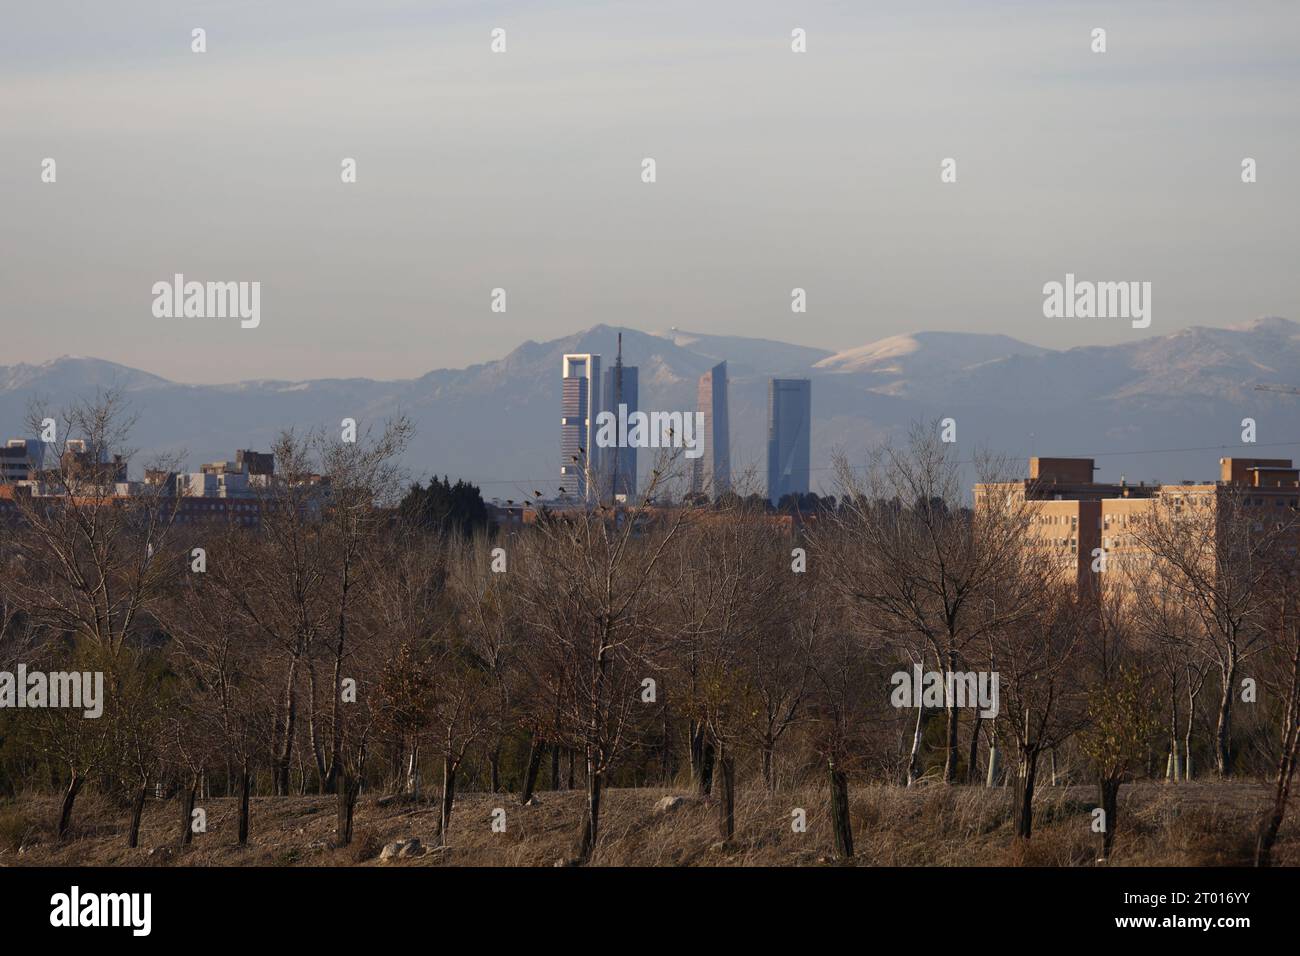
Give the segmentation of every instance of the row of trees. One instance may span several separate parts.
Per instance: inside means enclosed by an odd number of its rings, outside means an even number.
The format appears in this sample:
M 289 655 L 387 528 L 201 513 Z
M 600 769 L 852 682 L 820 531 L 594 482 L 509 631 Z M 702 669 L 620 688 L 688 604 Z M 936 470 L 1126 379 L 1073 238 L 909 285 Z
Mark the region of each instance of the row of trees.
M 949 785 L 1003 782 L 1002 764 L 1012 762 L 1016 834 L 1030 839 L 1040 762 L 1061 758 L 1097 785 L 1108 853 L 1118 825 L 1119 787 L 1140 775 L 1191 776 L 1193 754 L 1212 749 L 1219 774 L 1232 774 L 1234 754 L 1275 783 L 1275 799 L 1258 837 L 1258 862 L 1267 863 L 1285 812 L 1296 760 L 1300 675 L 1300 586 L 1280 528 L 1226 535 L 1218 510 L 1159 508 L 1137 533 L 1160 558 L 1115 578 L 1115 586 L 1083 587 L 1030 544 L 1031 508 L 1022 495 L 968 509 L 960 468 L 931 429 L 917 429 L 903 447 L 882 447 L 866 471 L 838 463 L 840 495 L 797 537 L 759 508 L 666 509 L 648 506 L 677 476 L 669 453 L 655 463 L 640 505 L 549 513 L 508 534 L 483 527 L 448 483 L 408 490 L 396 465 L 411 431 L 403 419 L 350 444 L 320 433 L 283 435 L 276 445 L 277 478 L 258 493 L 256 523 L 178 523 L 176 500 L 159 486 L 122 499 L 63 464 L 57 498 L 14 495 L 19 517 L 0 544 L 0 641 L 4 662 L 105 673 L 104 716 L 54 709 L 3 712 L 2 783 L 12 790 L 57 783 L 64 795 L 57 833 L 69 834 L 78 796 L 87 782 L 119 797 L 130 815 L 129 842 L 135 846 L 143 804 L 158 790 L 178 801 L 178 841 L 190 842 L 195 801 L 215 793 L 238 797 L 238 841 L 249 840 L 253 791 L 280 796 L 312 790 L 336 795 L 336 841 L 348 844 L 362 788 L 421 799 L 434 781 L 440 808 L 439 839 L 449 839 L 458 788 L 510 791 L 526 803 L 541 784 L 586 788 L 573 858 L 588 861 L 599 843 L 602 799 L 607 787 L 683 782 L 713 799 L 723 840 L 735 834 L 735 791 L 747 775 L 767 789 L 822 780 L 829 789 L 836 852 L 853 855 L 849 781 L 875 778 L 909 786 L 930 773 Z M 998 674 L 996 716 L 948 700 L 902 709 L 890 704 L 891 675 L 917 667 L 943 675 Z M 120 449 L 122 416 L 113 396 L 72 410 L 64 426 L 97 448 Z M 1237 720 L 1241 677 L 1258 682 L 1257 705 Z M 1201 731 L 1210 692 L 1219 695 L 1210 733 Z M 1007 471 L 991 459 L 978 465 L 985 479 Z

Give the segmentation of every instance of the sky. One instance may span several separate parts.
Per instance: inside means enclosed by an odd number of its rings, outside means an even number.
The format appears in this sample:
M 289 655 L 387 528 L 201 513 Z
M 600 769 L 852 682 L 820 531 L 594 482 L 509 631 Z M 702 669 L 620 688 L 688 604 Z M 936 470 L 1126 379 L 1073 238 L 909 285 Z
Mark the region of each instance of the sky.
M 1300 320 L 1300 3 L 957 1 L 776 2 L 769 0 L 520 3 L 401 0 L 0 1 L 0 366 L 90 354 L 185 382 L 334 377 L 402 378 L 499 358 L 524 341 L 554 339 L 601 323 L 771 338 L 837 350 L 920 330 L 997 332 L 1051 348 L 1116 342 L 1276 314 Z M 1143 330 L 1121 319 L 1044 318 L 1043 285 L 1069 274 L 1097 281 L 1151 281 L 1153 322 Z M 261 324 L 250 330 L 231 319 L 154 317 L 152 286 L 178 273 L 190 280 L 261 282 Z M 806 289 L 807 313 L 791 314 L 791 289 Z M 1242 158 L 1256 159 L 1258 182 L 1241 183 Z M 340 182 L 344 157 L 357 160 L 357 183 Z M 941 160 L 956 159 L 957 182 L 940 182 Z M 207 52 L 190 52 L 193 28 L 206 29 Z M 506 30 L 506 53 L 490 51 L 492 29 Z M 791 52 L 793 29 L 806 30 L 807 53 Z M 44 158 L 56 159 L 57 182 L 41 182 Z M 1106 53 L 1092 53 L 1092 30 L 1106 29 Z M 492 289 L 506 289 L 506 312 L 491 311 Z M 643 158 L 655 159 L 657 181 L 642 182 Z

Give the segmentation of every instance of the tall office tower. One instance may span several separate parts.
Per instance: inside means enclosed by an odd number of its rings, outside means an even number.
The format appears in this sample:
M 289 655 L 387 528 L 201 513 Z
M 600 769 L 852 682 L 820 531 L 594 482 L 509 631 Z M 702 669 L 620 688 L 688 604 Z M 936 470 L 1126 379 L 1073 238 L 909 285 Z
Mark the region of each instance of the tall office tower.
M 698 388 L 698 409 L 704 414 L 704 428 L 701 437 L 703 454 L 693 462 L 692 492 L 705 492 L 713 499 L 731 489 L 726 361 L 722 361 L 700 377 Z
M 807 494 L 810 486 L 811 381 L 807 379 L 774 379 L 769 380 L 769 426 L 767 464 L 767 484 L 769 501 L 777 505 L 786 494 Z
M 637 492 L 637 450 L 635 446 L 603 448 L 601 466 L 601 479 L 606 495 L 626 495 L 629 502 L 635 499 Z M 620 332 L 620 351 L 614 367 L 605 370 L 602 398 L 602 410 L 611 412 L 618 421 L 620 404 L 626 406 L 627 415 L 639 410 L 638 397 L 638 370 L 636 366 L 625 366 L 621 364 L 621 336 Z
M 588 497 L 592 477 L 599 469 L 599 453 L 595 445 L 596 417 L 600 410 L 600 355 L 586 354 L 564 354 L 563 359 L 561 455 L 561 485 L 567 494 L 583 498 Z

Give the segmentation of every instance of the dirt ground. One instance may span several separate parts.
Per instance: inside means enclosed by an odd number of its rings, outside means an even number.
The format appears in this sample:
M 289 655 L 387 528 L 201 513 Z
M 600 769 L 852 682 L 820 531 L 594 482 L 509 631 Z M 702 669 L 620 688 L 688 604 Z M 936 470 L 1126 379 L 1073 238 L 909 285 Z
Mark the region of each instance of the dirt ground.
M 139 848 L 125 846 L 129 811 L 93 793 L 78 800 L 71 838 L 60 844 L 53 836 L 58 796 L 35 796 L 0 804 L 0 865 L 191 866 L 552 866 L 570 857 L 585 798 L 581 791 L 541 791 L 535 806 L 521 806 L 514 794 L 467 793 L 457 798 L 445 847 L 436 848 L 437 808 L 433 802 L 410 802 L 363 795 L 357 807 L 353 844 L 334 848 L 334 799 L 326 796 L 259 797 L 252 800 L 250 845 L 236 846 L 236 801 L 223 798 L 199 802 L 207 814 L 207 829 L 185 850 L 177 849 L 178 802 L 150 801 L 145 808 Z M 1096 798 L 1093 787 L 1043 788 L 1036 803 L 1034 837 L 1027 842 L 1014 838 L 1009 791 L 929 784 L 911 790 L 882 786 L 857 787 L 850 797 L 857 866 L 1094 866 L 1100 842 L 1091 827 Z M 715 805 L 678 790 L 645 788 L 606 791 L 595 864 L 655 866 L 832 865 L 827 791 L 812 789 L 768 794 L 756 789 L 738 792 L 734 840 L 721 844 Z M 1270 791 L 1264 783 L 1207 781 L 1173 785 L 1141 783 L 1123 787 L 1113 864 L 1136 866 L 1250 865 L 1256 828 Z M 1300 863 L 1300 807 L 1295 807 L 1275 850 L 1278 866 Z M 385 843 L 419 839 L 425 851 L 402 859 L 380 861 Z M 656 803 L 670 794 L 686 798 L 674 810 L 656 811 Z M 493 831 L 495 809 L 505 810 L 505 832 Z M 793 825 L 801 808 L 807 829 L 798 833 Z

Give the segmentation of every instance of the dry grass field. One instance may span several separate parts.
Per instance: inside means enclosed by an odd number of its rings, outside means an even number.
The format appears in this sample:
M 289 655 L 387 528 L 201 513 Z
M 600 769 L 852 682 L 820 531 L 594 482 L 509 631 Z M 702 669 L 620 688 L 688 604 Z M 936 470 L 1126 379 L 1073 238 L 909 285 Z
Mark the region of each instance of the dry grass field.
M 176 848 L 177 803 L 152 802 L 146 806 L 139 849 L 125 847 L 127 812 L 92 794 L 79 801 L 71 840 L 60 844 L 52 838 L 58 798 L 32 797 L 0 805 L 0 866 L 353 866 L 552 866 L 569 856 L 584 800 L 581 791 L 542 791 L 535 806 L 520 806 L 511 794 L 466 793 L 457 799 L 446 848 L 433 848 L 438 810 L 432 804 L 361 798 L 351 847 L 333 848 L 334 801 L 327 797 L 254 798 L 250 846 L 235 846 L 235 800 L 207 800 L 208 831 L 182 852 Z M 855 787 L 851 800 L 857 866 L 1094 866 L 1099 838 L 1089 829 L 1096 791 L 1090 787 L 1044 787 L 1036 804 L 1035 835 L 1028 844 L 1014 839 L 1009 791 L 927 784 L 912 790 L 880 786 Z M 780 866 L 832 864 L 827 792 L 809 789 L 772 795 L 745 789 L 738 793 L 736 838 L 729 845 L 719 845 L 713 805 L 688 797 L 675 810 L 656 812 L 656 803 L 679 790 L 645 788 L 607 790 L 595 866 Z M 1256 782 L 1206 782 L 1169 786 L 1149 782 L 1126 786 L 1121 793 L 1121 819 L 1112 866 L 1249 866 L 1255 828 L 1268 788 Z M 1300 829 L 1292 819 L 1283 828 L 1276 854 L 1276 865 L 1300 864 Z M 383 845 L 415 837 L 427 850 L 410 858 L 380 861 Z M 791 810 L 806 809 L 807 832 L 792 832 Z M 506 811 L 506 832 L 492 832 L 492 811 L 499 806 Z

